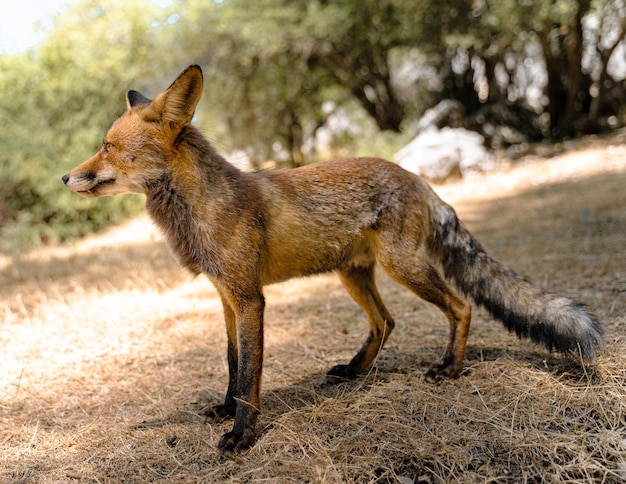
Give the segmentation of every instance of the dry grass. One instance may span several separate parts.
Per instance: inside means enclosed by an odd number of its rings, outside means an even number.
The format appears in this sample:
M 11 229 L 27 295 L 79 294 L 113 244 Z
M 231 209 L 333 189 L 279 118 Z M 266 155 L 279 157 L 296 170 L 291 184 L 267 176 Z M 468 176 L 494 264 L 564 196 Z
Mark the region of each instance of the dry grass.
M 574 362 L 517 339 L 477 310 L 468 349 L 465 376 L 433 386 L 424 382 L 421 374 L 443 352 L 448 327 L 440 313 L 380 276 L 381 293 L 399 324 L 370 374 L 354 382 L 333 386 L 325 385 L 324 374 L 332 365 L 349 359 L 365 337 L 368 324 L 332 274 L 267 287 L 267 320 L 263 402 L 259 442 L 250 452 L 233 459 L 219 458 L 214 445 L 231 422 L 211 423 L 199 416 L 205 404 L 220 401 L 226 388 L 225 335 L 219 302 L 211 285 L 202 278 L 192 279 L 176 267 L 146 218 L 70 247 L 59 247 L 0 261 L 0 342 L 3 357 L 0 367 L 0 481 L 9 483 L 52 482 L 421 482 L 623 482 L 626 478 L 626 340 L 624 332 L 626 301 L 626 147 L 596 145 L 544 162 L 528 164 L 439 188 L 493 254 L 544 286 L 588 303 L 605 324 L 607 347 L 596 367 L 584 371 Z

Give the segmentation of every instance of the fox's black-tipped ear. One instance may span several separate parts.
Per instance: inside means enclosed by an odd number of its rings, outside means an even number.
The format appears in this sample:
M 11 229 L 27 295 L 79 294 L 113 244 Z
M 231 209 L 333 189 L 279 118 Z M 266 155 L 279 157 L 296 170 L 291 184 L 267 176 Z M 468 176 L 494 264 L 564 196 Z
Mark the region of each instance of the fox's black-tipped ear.
M 151 100 L 147 98 L 140 93 L 133 90 L 127 91 L 126 99 L 127 109 L 131 110 L 131 108 L 141 104 L 147 104 L 151 102 Z
M 152 108 L 158 112 L 162 120 L 171 123 L 174 128 L 181 129 L 191 123 L 196 107 L 202 95 L 203 87 L 203 77 L 201 68 L 196 65 L 192 65 L 183 71 L 167 90 L 160 94 L 152 103 Z

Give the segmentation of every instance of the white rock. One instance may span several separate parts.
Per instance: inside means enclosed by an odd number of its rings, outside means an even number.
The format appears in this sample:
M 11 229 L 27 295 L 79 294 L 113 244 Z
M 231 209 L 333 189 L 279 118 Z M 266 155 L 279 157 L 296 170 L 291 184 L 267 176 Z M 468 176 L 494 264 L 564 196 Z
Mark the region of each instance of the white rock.
M 474 173 L 495 169 L 495 158 L 484 148 L 484 139 L 480 134 L 461 128 L 453 128 L 445 127 L 439 130 L 433 126 L 421 132 L 417 137 L 397 153 L 394 157 L 394 161 L 404 168 L 425 178 L 432 181 L 442 181 L 454 175 L 460 175 L 465 177 Z

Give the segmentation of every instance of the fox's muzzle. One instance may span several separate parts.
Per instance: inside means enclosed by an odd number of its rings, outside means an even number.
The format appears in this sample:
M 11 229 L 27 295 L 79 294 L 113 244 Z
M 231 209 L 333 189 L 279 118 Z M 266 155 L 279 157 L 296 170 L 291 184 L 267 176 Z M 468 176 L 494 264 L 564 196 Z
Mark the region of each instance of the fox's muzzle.
M 91 172 L 80 172 L 76 173 L 72 172 L 63 176 L 62 180 L 67 188 L 77 193 L 78 195 L 86 197 L 93 197 L 102 195 L 107 193 L 102 193 L 99 189 L 104 186 L 114 184 L 116 180 L 114 175 L 105 172 L 98 175 Z

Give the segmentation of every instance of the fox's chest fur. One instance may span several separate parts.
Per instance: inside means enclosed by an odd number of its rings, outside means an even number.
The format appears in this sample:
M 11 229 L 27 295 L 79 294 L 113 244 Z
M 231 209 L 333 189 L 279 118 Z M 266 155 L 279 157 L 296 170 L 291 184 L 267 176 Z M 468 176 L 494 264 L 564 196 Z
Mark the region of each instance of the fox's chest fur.
M 222 270 L 218 261 L 216 245 L 203 227 L 202 220 L 194 213 L 187 196 L 173 185 L 170 175 L 165 174 L 156 183 L 147 197 L 146 204 L 146 210 L 166 237 L 168 245 L 180 264 L 194 274 L 206 273 L 215 277 L 219 276 Z

